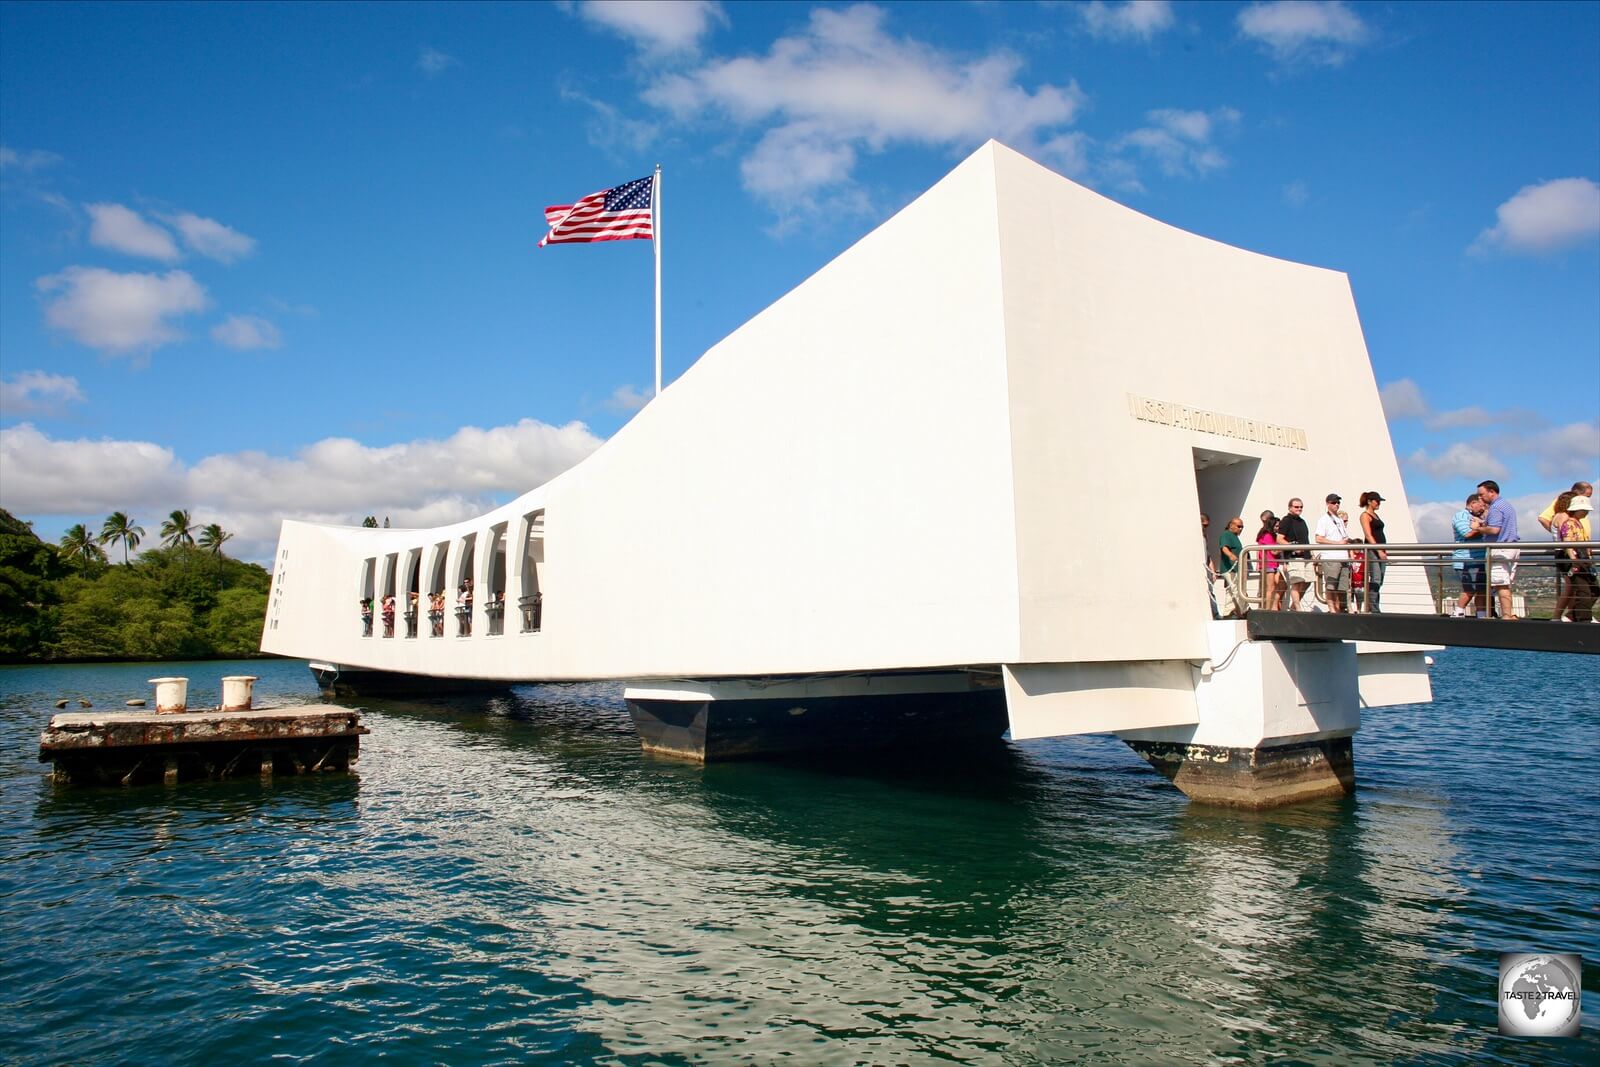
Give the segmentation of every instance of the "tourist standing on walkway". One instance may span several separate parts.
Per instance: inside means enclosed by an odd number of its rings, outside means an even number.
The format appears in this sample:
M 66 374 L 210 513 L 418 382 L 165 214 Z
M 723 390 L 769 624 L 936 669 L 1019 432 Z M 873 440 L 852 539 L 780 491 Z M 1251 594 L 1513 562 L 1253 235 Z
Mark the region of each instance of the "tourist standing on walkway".
M 1563 584 L 1562 599 L 1570 619 L 1564 614 L 1560 602 L 1553 618 L 1559 621 L 1594 622 L 1594 604 L 1600 597 L 1600 585 L 1595 574 L 1591 550 L 1587 548 L 1568 547 L 1562 552 L 1570 569 Z M 1566 516 L 1554 526 L 1557 539 L 1562 542 L 1580 542 L 1591 540 L 1583 527 L 1592 510 L 1591 499 L 1586 496 L 1574 496 L 1565 507 Z
M 1262 580 L 1262 605 L 1264 610 L 1279 610 L 1281 606 L 1281 594 L 1278 555 L 1271 551 L 1265 551 L 1261 554 Z M 1271 511 L 1263 511 L 1260 517 L 1261 527 L 1255 539 L 1258 545 L 1272 545 L 1278 543 L 1278 520 Z
M 1581 496 L 1592 500 L 1594 493 L 1592 484 L 1584 481 L 1576 481 L 1567 494 L 1561 494 L 1537 517 L 1540 524 L 1548 531 L 1555 532 L 1555 520 L 1559 510 L 1558 503 L 1561 495 Z M 1585 519 L 1582 525 L 1585 535 L 1585 540 L 1593 540 L 1592 529 L 1589 521 Z
M 1280 573 L 1291 594 L 1291 610 L 1300 611 L 1303 594 L 1313 579 L 1312 564 L 1305 550 L 1288 550 L 1283 553 L 1283 561 L 1280 566 Z M 1309 544 L 1310 536 L 1308 527 L 1303 517 L 1303 501 L 1299 498 L 1293 498 L 1288 503 L 1288 513 L 1279 521 L 1279 543 L 1302 545 Z
M 1474 616 L 1481 618 L 1486 614 L 1486 587 L 1482 549 L 1457 548 L 1453 554 L 1453 567 L 1457 571 L 1461 594 L 1452 617 Z M 1482 518 L 1487 508 L 1480 494 L 1475 492 L 1466 499 L 1464 509 L 1457 512 L 1453 518 L 1454 539 L 1458 544 L 1485 537 Z
M 1372 613 L 1380 613 L 1380 595 L 1388 557 L 1385 549 L 1365 552 L 1365 566 L 1366 610 Z M 1364 541 L 1369 544 L 1383 545 L 1387 543 L 1384 521 L 1378 516 L 1378 508 L 1385 499 L 1376 491 L 1367 491 L 1360 496 L 1360 503 L 1363 509 L 1360 518 Z
M 1499 486 L 1494 480 L 1484 480 L 1477 488 L 1488 507 L 1484 517 L 1484 533 L 1495 546 L 1514 544 L 1520 540 L 1515 509 L 1501 497 Z M 1515 577 L 1518 550 L 1514 548 L 1495 547 L 1488 550 L 1488 582 L 1499 608 L 1499 618 L 1512 621 L 1518 617 L 1513 614 L 1512 584 Z
M 1324 588 L 1330 611 L 1337 614 L 1345 611 L 1346 599 L 1352 587 L 1348 552 L 1340 549 L 1319 551 L 1318 556 Z M 1326 512 L 1319 520 L 1315 537 L 1316 544 L 1343 545 L 1350 543 L 1345 520 L 1338 515 L 1341 497 L 1331 492 L 1326 498 Z
M 1229 520 L 1219 542 L 1221 559 L 1218 571 L 1223 580 L 1228 600 L 1224 616 L 1242 617 L 1246 613 L 1241 584 L 1242 573 L 1240 569 L 1243 547 L 1240 535 L 1243 528 L 1242 518 L 1234 517 Z

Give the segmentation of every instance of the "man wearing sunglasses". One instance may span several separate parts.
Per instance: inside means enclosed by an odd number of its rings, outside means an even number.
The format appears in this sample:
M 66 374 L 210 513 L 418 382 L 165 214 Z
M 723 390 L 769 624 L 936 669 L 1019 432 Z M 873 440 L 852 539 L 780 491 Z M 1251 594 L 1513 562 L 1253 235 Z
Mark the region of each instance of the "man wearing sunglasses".
M 1291 591 L 1291 610 L 1300 611 L 1302 596 L 1313 579 L 1312 564 L 1306 551 L 1285 550 L 1278 571 Z M 1302 514 L 1304 505 L 1298 497 L 1288 501 L 1287 513 L 1279 522 L 1279 538 L 1286 544 L 1306 545 L 1310 543 L 1309 530 Z

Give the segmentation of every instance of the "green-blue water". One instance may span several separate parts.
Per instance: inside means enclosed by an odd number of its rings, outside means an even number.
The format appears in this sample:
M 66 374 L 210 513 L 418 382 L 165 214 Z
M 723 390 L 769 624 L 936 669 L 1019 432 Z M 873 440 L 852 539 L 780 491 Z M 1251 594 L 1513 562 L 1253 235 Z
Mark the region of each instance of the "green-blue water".
M 641 756 L 615 686 L 525 688 L 506 698 L 420 705 L 371 702 L 359 776 L 71 791 L 53 788 L 37 760 L 37 737 L 58 695 L 116 707 L 160 673 L 190 675 L 192 704 L 214 703 L 222 674 L 260 673 L 260 703 L 313 698 L 303 663 L 0 668 L 0 1061 L 183 1063 L 374 1059 L 403 1063 L 970 1063 L 1362 1061 L 1599 1061 L 1600 968 L 1599 715 L 1593 659 L 1455 649 L 1437 656 L 1434 704 L 1369 711 L 1356 743 L 1357 796 L 1257 815 L 1194 808 L 1120 743 L 1100 737 L 1031 742 L 931 762 L 691 767 Z M 1495 1034 L 1497 954 L 1532 949 L 1584 953 L 1589 1007 L 1581 1040 L 1529 1042 Z

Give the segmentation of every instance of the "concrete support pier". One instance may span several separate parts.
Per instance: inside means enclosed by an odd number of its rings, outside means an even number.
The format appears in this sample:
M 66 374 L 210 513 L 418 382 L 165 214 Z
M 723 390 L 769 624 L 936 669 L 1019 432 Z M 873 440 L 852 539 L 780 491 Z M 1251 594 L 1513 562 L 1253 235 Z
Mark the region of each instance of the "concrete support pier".
M 1321 740 L 1244 748 L 1127 739 L 1129 746 L 1176 785 L 1190 800 L 1211 805 L 1263 809 L 1325 797 L 1352 794 L 1355 784 L 1351 736 Z
M 1218 628 L 1219 641 L 1194 690 L 1199 722 L 1193 725 L 1119 731 L 1120 737 L 1196 803 L 1260 809 L 1352 793 L 1356 784 L 1351 740 L 1360 725 L 1361 687 L 1354 645 L 1341 642 L 1245 641 L 1227 645 L 1233 625 Z
M 997 674 L 965 671 L 653 682 L 628 687 L 624 694 L 644 750 L 655 755 L 704 762 L 830 751 L 843 754 L 880 748 L 995 743 L 1007 728 L 1005 697 Z

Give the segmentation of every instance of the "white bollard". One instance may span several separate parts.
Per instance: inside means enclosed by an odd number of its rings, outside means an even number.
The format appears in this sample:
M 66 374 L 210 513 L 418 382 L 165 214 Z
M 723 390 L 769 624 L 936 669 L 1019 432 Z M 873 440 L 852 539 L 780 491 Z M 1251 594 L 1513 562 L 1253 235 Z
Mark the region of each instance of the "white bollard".
M 180 713 L 186 711 L 187 685 L 189 680 L 185 677 L 150 678 L 149 683 L 156 686 L 156 704 L 158 713 Z
M 252 706 L 253 692 L 253 683 L 258 680 L 257 676 L 224 676 L 223 681 L 222 712 L 251 710 Z

